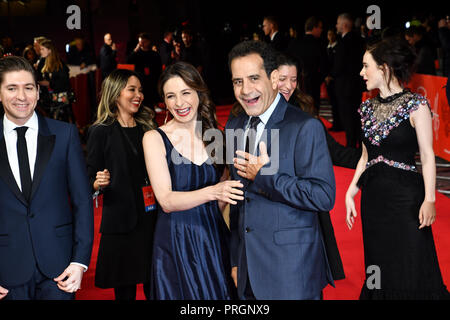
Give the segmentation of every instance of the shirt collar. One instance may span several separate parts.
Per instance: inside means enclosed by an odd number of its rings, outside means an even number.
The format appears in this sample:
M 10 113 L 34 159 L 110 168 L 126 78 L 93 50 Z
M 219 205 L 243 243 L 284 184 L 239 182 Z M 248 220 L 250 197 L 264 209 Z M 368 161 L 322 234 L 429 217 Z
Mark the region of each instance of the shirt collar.
M 8 119 L 6 115 L 5 114 L 3 118 L 4 134 L 8 134 L 12 131 L 17 127 L 21 127 Z M 34 112 L 32 116 L 23 126 L 27 126 L 28 128 L 33 130 L 38 131 L 39 124 L 38 123 L 38 118 L 36 112 Z
M 275 36 L 278 32 L 279 31 L 275 31 L 272 35 L 271 38 L 271 40 L 272 42 Z
M 334 48 L 336 46 L 337 42 L 336 40 L 335 42 L 328 44 L 328 46 L 326 47 L 330 48 Z
M 270 106 L 263 114 L 259 115 L 259 117 L 261 121 L 264 125 L 265 126 L 270 118 L 278 103 L 280 99 L 280 94 L 278 93 L 276 97 Z

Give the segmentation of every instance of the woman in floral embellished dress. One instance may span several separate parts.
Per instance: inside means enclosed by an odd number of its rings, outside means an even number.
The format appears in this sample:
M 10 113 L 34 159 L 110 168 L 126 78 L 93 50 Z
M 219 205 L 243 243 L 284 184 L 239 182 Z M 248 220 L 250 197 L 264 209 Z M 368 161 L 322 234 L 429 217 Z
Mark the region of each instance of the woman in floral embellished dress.
M 361 216 L 366 270 L 370 270 L 361 292 L 359 299 L 449 299 L 449 294 L 443 282 L 436 253 L 431 226 L 436 217 L 435 203 L 435 181 L 436 177 L 435 158 L 432 146 L 432 116 L 428 102 L 423 96 L 403 89 L 403 83 L 407 82 L 412 74 L 415 60 L 415 54 L 406 42 L 398 38 L 392 38 L 383 40 L 368 47 L 363 59 L 361 75 L 364 79 L 368 90 L 378 88 L 380 93 L 376 98 L 368 100 L 362 104 L 359 110 L 363 132 L 363 151 L 351 183 L 346 194 L 347 225 L 351 230 L 357 214 L 355 207 L 354 198 L 361 187 Z M 422 164 L 422 174 L 418 173 L 415 163 L 415 155 L 418 150 Z

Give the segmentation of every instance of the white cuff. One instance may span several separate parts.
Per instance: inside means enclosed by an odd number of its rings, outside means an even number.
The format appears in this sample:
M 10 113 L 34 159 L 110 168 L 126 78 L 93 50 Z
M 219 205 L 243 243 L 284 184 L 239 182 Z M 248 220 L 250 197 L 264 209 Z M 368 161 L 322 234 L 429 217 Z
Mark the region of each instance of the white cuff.
M 76 265 L 80 266 L 84 268 L 84 272 L 86 272 L 88 269 L 88 267 L 83 264 L 75 262 L 71 262 L 70 265 Z

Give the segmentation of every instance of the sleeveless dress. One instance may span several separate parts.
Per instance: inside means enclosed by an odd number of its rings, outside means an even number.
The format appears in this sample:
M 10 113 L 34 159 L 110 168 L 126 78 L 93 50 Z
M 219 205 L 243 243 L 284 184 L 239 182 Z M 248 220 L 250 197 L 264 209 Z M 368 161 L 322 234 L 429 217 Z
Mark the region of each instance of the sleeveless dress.
M 415 166 L 415 155 L 419 149 L 415 130 L 410 123 L 410 114 L 422 104 L 429 105 L 424 96 L 406 91 L 393 96 L 391 101 L 384 101 L 379 97 L 365 101 L 359 109 L 364 137 L 363 141 L 368 151 L 368 163 L 357 184 L 361 189 L 361 215 L 366 273 L 366 278 L 359 299 L 448 299 L 449 294 L 443 282 L 439 266 L 431 226 L 419 230 L 419 210 L 423 202 L 425 194 L 423 178 Z M 370 266 L 378 267 L 380 277 L 377 286 L 374 270 Z M 384 108 L 388 111 L 384 116 L 378 112 Z
M 166 213 L 159 208 L 154 240 L 151 288 L 152 298 L 158 300 L 226 300 L 234 298 L 228 243 L 230 234 L 218 205 L 217 201 L 212 201 L 185 211 Z M 173 191 L 192 191 L 216 184 L 220 179 L 220 174 L 208 159 L 201 165 L 196 165 L 177 152 L 164 132 L 160 128 L 156 129 L 162 136 L 166 150 L 166 157 L 170 173 Z M 174 162 L 173 158 L 180 160 Z

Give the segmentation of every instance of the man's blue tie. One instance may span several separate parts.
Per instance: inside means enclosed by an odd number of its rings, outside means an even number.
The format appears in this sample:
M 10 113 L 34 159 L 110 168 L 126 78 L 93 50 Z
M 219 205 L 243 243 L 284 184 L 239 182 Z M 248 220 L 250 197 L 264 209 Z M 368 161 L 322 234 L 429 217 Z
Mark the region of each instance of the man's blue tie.
M 250 142 L 253 142 L 252 146 L 255 146 L 256 140 L 256 133 L 257 127 L 258 125 L 261 121 L 259 117 L 252 117 L 251 116 L 249 129 L 246 137 L 245 152 L 249 153 L 254 154 L 254 150 L 258 149 L 256 148 L 254 148 L 250 153 L 249 150 Z

